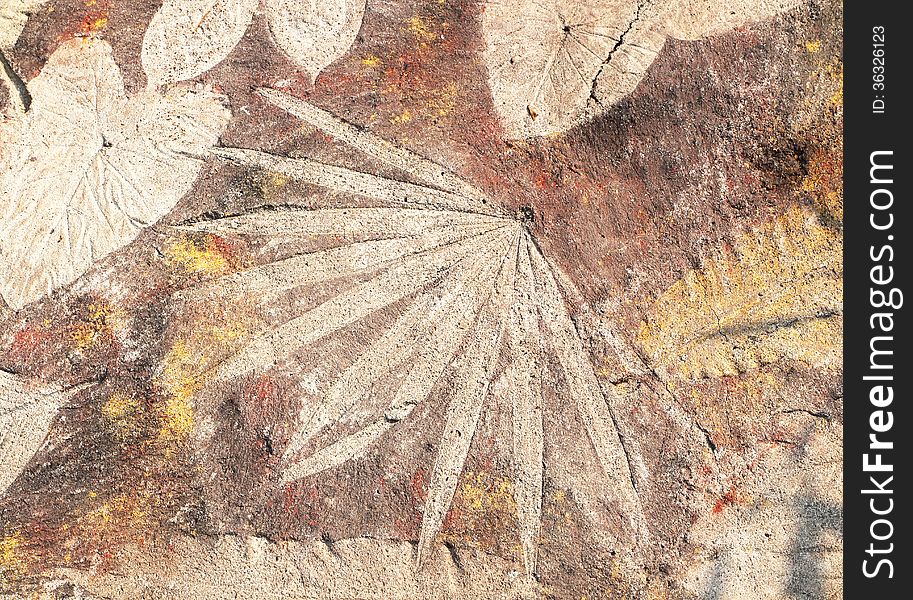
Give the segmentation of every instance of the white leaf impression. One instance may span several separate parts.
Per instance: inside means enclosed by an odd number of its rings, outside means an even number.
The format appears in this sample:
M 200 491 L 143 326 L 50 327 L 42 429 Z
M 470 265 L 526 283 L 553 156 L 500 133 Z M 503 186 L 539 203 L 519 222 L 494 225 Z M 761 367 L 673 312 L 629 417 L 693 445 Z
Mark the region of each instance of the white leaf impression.
M 53 53 L 39 75 L 27 84 L 33 100 L 30 111 L 0 124 L 0 278 L 0 295 L 15 310 L 77 279 L 96 261 L 134 240 L 140 231 L 163 217 L 192 186 L 204 162 L 200 158 L 215 143 L 231 116 L 221 96 L 203 90 L 175 89 L 163 96 L 148 91 L 128 98 L 109 43 L 88 39 L 66 41 Z
M 152 86 L 190 79 L 207 71 L 225 59 L 240 41 L 249 27 L 259 4 L 259 0 L 166 0 L 154 16 L 144 36 L 142 51 L 142 65 Z M 354 41 L 361 26 L 367 0 L 266 0 L 265 11 L 270 30 L 278 46 L 314 80 L 324 68 L 345 54 Z
M 0 5 L 0 93 L 7 93 L 11 108 L 16 112 L 22 113 L 27 110 L 30 100 L 24 85 L 5 55 L 4 50 L 14 46 L 26 24 L 30 13 L 48 0 L 4 0 Z
M 565 277 L 545 258 L 523 220 L 499 211 L 482 193 L 443 168 L 356 127 L 308 103 L 271 89 L 260 91 L 268 100 L 379 160 L 401 169 L 422 184 L 410 184 L 303 159 L 291 159 L 243 149 L 217 149 L 214 154 L 241 164 L 272 171 L 341 193 L 372 197 L 383 206 L 257 212 L 181 226 L 178 231 L 242 235 L 268 231 L 272 237 L 321 235 L 362 240 L 248 269 L 202 285 L 205 293 L 251 294 L 266 303 L 280 292 L 342 278 L 350 282 L 326 301 L 251 338 L 240 350 L 212 368 L 202 378 L 212 384 L 268 369 L 309 346 L 398 303 L 402 311 L 362 353 L 330 383 L 320 404 L 302 410 L 298 426 L 283 454 L 286 482 L 310 476 L 360 457 L 429 398 L 445 371 L 452 369 L 456 374 L 426 501 L 418 549 L 419 562 L 428 555 L 451 504 L 483 410 L 498 410 L 512 415 L 512 427 L 505 435 L 512 440 L 518 523 L 527 573 L 535 572 L 539 526 L 542 516 L 543 454 L 549 443 L 543 434 L 543 381 L 555 384 L 547 366 L 550 358 L 561 365 L 569 406 L 557 409 L 577 411 L 606 482 L 603 501 L 616 508 L 631 538 L 642 538 L 648 533 L 626 455 L 612 415 L 612 399 L 603 393 L 586 349 L 566 306 Z M 377 393 L 375 383 L 396 380 L 395 388 Z M 497 393 L 493 381 L 505 377 L 509 392 Z M 354 433 L 334 433 L 340 423 L 358 426 Z
M 142 65 L 151 85 L 191 79 L 210 69 L 227 57 L 241 39 L 251 23 L 260 0 L 166 0 L 154 15 L 144 35 L 141 56 Z
M 353 43 L 360 29 L 366 6 L 366 0 L 266 0 L 266 10 L 271 32 L 280 48 L 297 64 L 310 74 L 313 80 L 330 64 L 343 55 Z
M 49 391 L 37 389 L 19 376 L 0 370 L 0 494 L 4 493 L 26 466 L 34 454 L 40 449 L 49 431 L 54 418 L 61 406 L 85 386 L 80 386 L 63 391 Z
M 0 5 L 0 50 L 10 48 L 15 44 L 26 24 L 29 13 L 33 11 L 49 0 L 4 0 Z
M 799 5 L 799 0 L 518 0 L 512 2 L 488 0 L 482 15 L 483 34 L 487 45 L 484 54 L 494 104 L 509 138 L 526 138 L 562 132 L 596 114 L 634 90 L 654 60 L 668 36 L 686 39 L 699 39 L 769 17 Z

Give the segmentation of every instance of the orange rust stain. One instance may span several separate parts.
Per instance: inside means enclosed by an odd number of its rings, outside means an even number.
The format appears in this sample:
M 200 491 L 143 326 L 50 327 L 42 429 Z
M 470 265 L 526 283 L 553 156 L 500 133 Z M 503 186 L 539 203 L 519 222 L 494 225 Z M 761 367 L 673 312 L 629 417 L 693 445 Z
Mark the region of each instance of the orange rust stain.
M 108 24 L 108 14 L 107 10 L 102 10 L 100 11 L 93 11 L 86 15 L 81 24 L 79 30 L 79 34 L 86 36 L 90 36 L 95 34 L 104 29 Z
M 354 73 L 340 72 L 336 70 L 329 74 L 323 74 L 318 79 L 317 85 L 321 92 L 325 92 L 328 94 L 342 94 L 351 89 L 364 87 L 365 77 L 362 73 Z
M 725 507 L 737 504 L 738 498 L 735 486 L 733 485 L 723 496 L 718 499 L 711 511 L 714 514 L 718 514 L 723 511 Z
M 211 9 L 205 12 L 200 19 L 196 24 L 194 28 L 194 31 L 198 31 L 202 26 L 204 22 L 210 15 L 212 11 Z
M 552 174 L 542 169 L 536 176 L 534 182 L 537 189 L 542 190 L 553 190 L 558 188 L 558 183 Z

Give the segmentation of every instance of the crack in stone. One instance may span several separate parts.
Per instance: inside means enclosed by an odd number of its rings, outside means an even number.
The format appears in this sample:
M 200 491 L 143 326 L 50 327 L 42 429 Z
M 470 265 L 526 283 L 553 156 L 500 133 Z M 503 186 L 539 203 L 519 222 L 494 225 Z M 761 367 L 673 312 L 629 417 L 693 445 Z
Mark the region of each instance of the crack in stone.
M 626 37 L 631 31 L 640 19 L 642 10 L 651 4 L 650 2 L 639 2 L 635 10 L 635 14 L 625 30 L 621 33 L 615 44 L 599 67 L 591 82 L 589 99 L 602 106 L 602 102 L 596 97 L 596 89 L 598 80 L 606 66 L 608 66 L 615 54 L 622 46 Z
M 789 328 L 803 323 L 830 318 L 841 315 L 842 311 L 834 309 L 828 309 L 809 315 L 804 315 L 743 324 L 736 326 L 723 327 L 719 314 L 713 310 L 717 320 L 717 331 L 706 335 L 699 339 L 709 339 L 718 334 L 729 343 L 735 345 L 728 337 L 732 335 L 771 334 L 779 330 Z
M 815 411 L 807 409 L 797 408 L 787 409 L 780 411 L 782 415 L 783 414 L 789 414 L 802 413 L 811 416 L 815 418 L 824 419 L 830 421 L 833 416 L 828 413 L 819 411 Z

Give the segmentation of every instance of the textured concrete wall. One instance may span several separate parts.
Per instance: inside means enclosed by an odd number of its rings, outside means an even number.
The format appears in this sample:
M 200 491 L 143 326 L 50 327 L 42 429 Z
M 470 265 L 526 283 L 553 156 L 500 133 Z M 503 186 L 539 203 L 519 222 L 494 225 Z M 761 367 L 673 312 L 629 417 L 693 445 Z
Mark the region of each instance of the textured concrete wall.
M 559 598 L 726 599 L 837 598 L 841 595 L 842 255 L 842 6 L 834 2 L 655 0 L 530 1 L 52 0 L 6 2 L 0 10 L 0 46 L 4 59 L 0 131 L 0 588 L 10 598 Z

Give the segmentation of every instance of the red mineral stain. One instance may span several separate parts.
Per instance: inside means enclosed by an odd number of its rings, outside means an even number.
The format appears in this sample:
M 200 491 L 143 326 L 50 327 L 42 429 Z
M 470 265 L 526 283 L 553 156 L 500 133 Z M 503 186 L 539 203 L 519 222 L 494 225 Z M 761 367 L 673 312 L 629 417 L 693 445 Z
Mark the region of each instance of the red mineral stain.
M 235 267 L 238 261 L 237 255 L 238 251 L 238 245 L 232 241 L 217 235 L 210 235 L 207 240 L 210 250 L 217 252 L 223 256 L 229 264 Z
M 47 333 L 40 328 L 32 325 L 28 325 L 14 334 L 14 339 L 11 349 L 11 353 L 15 355 L 28 355 L 32 353 L 42 345 L 46 341 L 48 337 Z
M 411 483 L 412 494 L 414 498 L 419 500 L 424 501 L 427 493 L 426 488 L 426 483 L 425 479 L 426 475 L 424 469 L 420 469 L 412 476 Z
M 288 514 L 295 517 L 300 516 L 301 510 L 301 499 L 295 484 L 287 484 L 283 490 L 283 510 Z
M 722 512 L 725 507 L 733 505 L 737 502 L 737 495 L 735 486 L 733 485 L 715 504 L 712 510 L 713 515 Z
M 558 182 L 552 174 L 544 170 L 542 170 L 537 174 L 534 182 L 537 189 L 542 190 L 554 190 L 558 188 Z
M 266 375 L 260 375 L 257 380 L 254 386 L 254 393 L 257 399 L 262 402 L 267 401 L 275 389 L 275 385 L 272 379 Z

